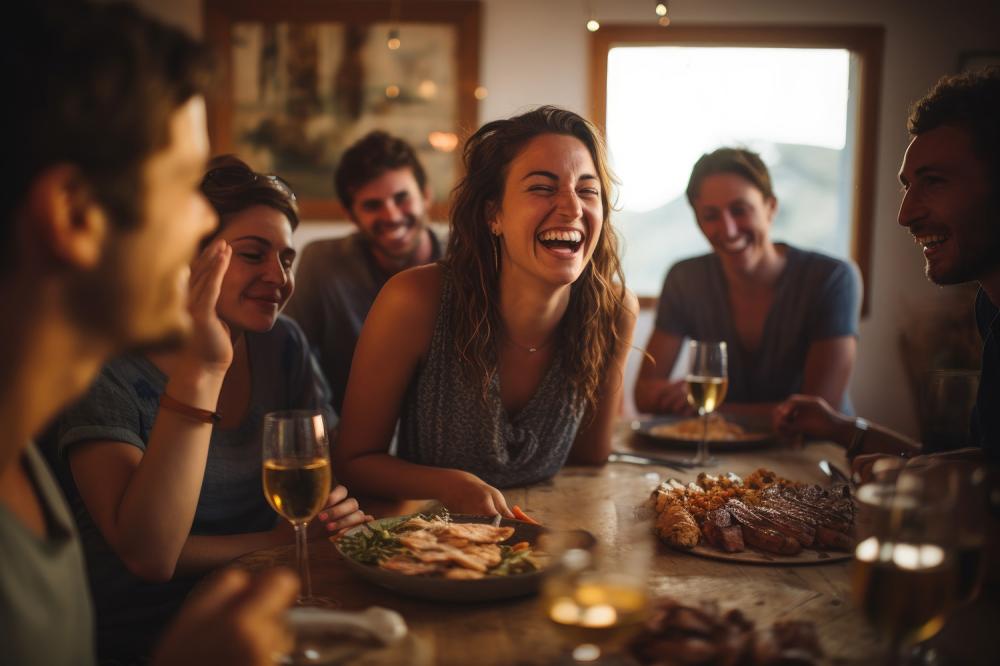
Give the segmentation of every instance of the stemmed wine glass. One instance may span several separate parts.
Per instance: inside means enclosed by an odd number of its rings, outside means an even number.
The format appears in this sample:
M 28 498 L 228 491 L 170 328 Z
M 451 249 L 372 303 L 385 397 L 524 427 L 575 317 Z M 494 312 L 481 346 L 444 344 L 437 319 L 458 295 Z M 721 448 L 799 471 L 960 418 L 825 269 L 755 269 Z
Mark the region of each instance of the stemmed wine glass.
M 265 496 L 275 511 L 292 523 L 295 532 L 297 564 L 301 582 L 298 605 L 330 605 L 321 599 L 312 596 L 307 547 L 307 525 L 323 508 L 329 495 L 332 483 L 327 432 L 322 412 L 315 410 L 291 410 L 267 413 L 264 418 L 262 450 L 263 464 L 263 484 Z
M 688 342 L 689 366 L 686 377 L 688 402 L 696 408 L 703 421 L 703 430 L 696 456 L 688 461 L 696 465 L 708 466 L 717 462 L 708 453 L 707 439 L 709 416 L 724 400 L 728 386 L 727 357 L 727 346 L 725 342 L 712 342 L 692 340 Z
M 893 478 L 881 479 L 861 487 L 858 492 L 860 541 L 856 548 L 853 576 L 853 595 L 856 602 L 879 633 L 890 642 L 886 664 L 926 663 L 916 648 L 940 630 L 956 600 L 956 556 L 954 511 L 958 479 L 951 468 L 942 464 L 919 469 L 896 471 Z

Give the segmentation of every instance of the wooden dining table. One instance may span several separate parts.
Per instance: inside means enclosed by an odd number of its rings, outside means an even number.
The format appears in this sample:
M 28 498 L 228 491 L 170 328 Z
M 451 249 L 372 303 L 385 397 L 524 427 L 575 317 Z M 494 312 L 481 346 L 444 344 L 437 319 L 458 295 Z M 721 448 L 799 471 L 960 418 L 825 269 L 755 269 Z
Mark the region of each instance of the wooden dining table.
M 565 637 L 546 619 L 538 596 L 481 603 L 444 603 L 405 597 L 361 579 L 349 569 L 333 543 L 324 540 L 310 543 L 313 594 L 335 599 L 340 608 L 359 611 L 374 605 L 399 611 L 408 625 L 409 637 L 395 645 L 367 652 L 351 663 L 376 664 L 532 665 L 556 663 L 566 651 Z M 886 646 L 882 646 L 850 599 L 851 561 L 834 561 L 792 566 L 778 562 L 755 564 L 710 559 L 671 549 L 654 540 L 648 566 L 648 587 L 654 597 L 671 597 L 689 606 L 715 602 L 721 610 L 738 609 L 758 627 L 767 627 L 777 620 L 802 620 L 814 623 L 827 664 L 876 664 Z M 829 484 L 817 464 L 824 458 L 847 470 L 843 449 L 829 443 L 812 443 L 798 449 L 769 446 L 716 452 L 717 464 L 706 469 L 681 472 L 663 467 L 615 463 L 600 467 L 567 466 L 552 479 L 535 485 L 503 490 L 509 505 L 518 505 L 548 528 L 586 529 L 613 558 L 637 547 L 633 537 L 623 538 L 622 516 L 645 501 L 660 481 L 672 477 L 684 482 L 693 481 L 700 470 L 716 474 L 732 471 L 744 477 L 761 466 L 796 481 Z M 626 422 L 621 424 L 615 436 L 615 449 L 681 459 L 689 454 L 632 434 Z M 247 554 L 236 565 L 253 570 L 280 564 L 294 566 L 294 548 L 284 547 Z M 416 502 L 372 508 L 379 515 L 398 515 L 420 508 Z

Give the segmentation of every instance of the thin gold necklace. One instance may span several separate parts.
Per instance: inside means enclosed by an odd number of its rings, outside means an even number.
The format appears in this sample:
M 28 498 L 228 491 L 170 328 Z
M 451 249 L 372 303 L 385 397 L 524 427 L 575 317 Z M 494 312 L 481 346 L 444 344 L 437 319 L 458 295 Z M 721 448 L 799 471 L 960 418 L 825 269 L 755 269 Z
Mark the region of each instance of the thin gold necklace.
M 526 346 L 519 343 L 512 339 L 506 331 L 505 331 L 503 335 L 506 340 L 517 348 L 532 354 L 540 350 L 547 348 L 554 340 L 556 336 L 554 331 L 545 342 L 536 346 Z

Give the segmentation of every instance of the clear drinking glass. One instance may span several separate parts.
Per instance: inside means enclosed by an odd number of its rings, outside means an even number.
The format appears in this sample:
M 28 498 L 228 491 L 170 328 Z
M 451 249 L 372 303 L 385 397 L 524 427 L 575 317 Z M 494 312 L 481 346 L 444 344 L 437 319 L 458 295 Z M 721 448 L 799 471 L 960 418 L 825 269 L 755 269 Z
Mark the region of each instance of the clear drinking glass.
M 935 635 L 942 627 L 956 600 L 956 549 L 954 513 L 958 480 L 953 469 L 946 465 L 933 465 L 922 469 L 905 469 L 892 478 L 877 481 L 861 487 L 858 492 L 859 508 L 858 528 L 861 540 L 856 548 L 853 575 L 853 594 L 855 602 L 878 632 L 890 644 L 886 664 L 926 663 L 918 645 Z
M 322 510 L 331 490 L 332 476 L 330 467 L 328 438 L 323 414 L 317 410 L 291 410 L 265 414 L 263 425 L 263 482 L 264 494 L 273 508 L 293 525 L 296 538 L 296 558 L 301 581 L 299 605 L 329 605 L 321 599 L 313 597 L 308 563 L 307 536 L 308 523 Z
M 703 431 L 696 455 L 690 462 L 700 466 L 708 466 L 717 462 L 708 453 L 707 436 L 709 417 L 723 402 L 728 388 L 727 353 L 727 346 L 725 342 L 711 342 L 691 340 L 688 344 L 689 350 L 689 365 L 686 377 L 688 402 L 696 408 L 703 421 Z
M 976 401 L 979 382 L 979 372 L 972 370 L 952 370 L 930 370 L 922 377 L 918 395 L 919 423 L 924 453 L 941 451 L 973 445 L 969 427 L 971 414 Z
M 973 462 L 956 461 L 951 463 L 955 466 L 959 481 L 955 512 L 956 550 L 956 600 L 958 604 L 971 603 L 978 596 L 985 575 L 986 565 L 986 546 L 989 535 L 988 482 L 988 469 Z
M 632 508 L 616 505 L 607 509 L 607 515 L 617 514 L 616 527 L 612 540 L 595 545 L 578 532 L 550 533 L 546 546 L 554 559 L 551 571 L 544 581 L 542 591 L 542 605 L 547 618 L 563 635 L 566 650 L 558 664 L 594 663 L 611 665 L 633 663 L 622 654 L 627 642 L 639 632 L 649 612 L 648 571 L 653 549 L 648 523 L 635 518 Z

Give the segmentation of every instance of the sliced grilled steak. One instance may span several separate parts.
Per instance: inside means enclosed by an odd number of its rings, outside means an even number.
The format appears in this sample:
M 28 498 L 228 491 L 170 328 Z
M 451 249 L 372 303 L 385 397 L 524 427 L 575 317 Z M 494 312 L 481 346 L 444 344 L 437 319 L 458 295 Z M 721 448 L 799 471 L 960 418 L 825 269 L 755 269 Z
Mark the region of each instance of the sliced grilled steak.
M 796 520 L 809 526 L 815 529 L 820 523 L 821 516 L 815 510 L 808 510 L 779 497 L 766 497 L 753 506 L 758 507 L 766 507 L 790 516 Z
M 853 549 L 854 543 L 854 539 L 848 534 L 836 531 L 827 527 L 819 526 L 816 532 L 816 542 L 815 546 L 818 548 L 825 548 L 835 550 L 849 551 Z
M 815 529 L 806 524 L 789 519 L 780 512 L 766 507 L 750 506 L 745 505 L 757 518 L 763 526 L 796 540 L 801 546 L 807 546 L 815 540 Z M 733 502 L 742 502 L 734 498 Z
M 810 547 L 816 540 L 816 529 L 802 521 L 798 520 L 790 514 L 765 506 L 756 506 L 752 509 L 771 522 L 773 527 L 782 533 L 792 537 L 804 547 Z
M 728 501 L 725 507 L 731 514 L 743 527 L 743 538 L 746 543 L 765 551 L 784 555 L 793 555 L 799 553 L 802 548 L 801 544 L 795 539 L 780 532 L 772 527 L 770 523 L 739 500 L 733 499 Z
M 806 508 L 780 497 L 769 497 L 754 508 L 766 507 L 807 523 L 815 529 L 815 539 L 813 546 L 817 548 L 840 550 L 850 550 L 854 543 L 849 531 L 843 531 L 844 525 L 840 520 L 833 520 L 823 514 L 818 509 Z
M 794 493 L 803 502 L 816 506 L 822 510 L 835 514 L 839 518 L 849 523 L 853 520 L 855 513 L 855 507 L 849 497 L 836 496 L 818 486 L 814 485 L 799 489 Z
M 724 507 L 708 513 L 704 522 L 701 527 L 702 532 L 708 542 L 713 546 L 727 552 L 739 552 L 745 550 L 745 546 L 741 527 Z
M 848 533 L 853 522 L 853 514 L 848 513 L 824 503 L 806 500 L 794 491 L 788 489 L 778 490 L 775 494 L 771 494 L 770 489 L 763 494 L 768 501 L 774 500 L 783 502 L 790 506 L 805 512 L 816 520 L 817 526 L 824 526 L 839 532 Z M 783 508 L 780 504 L 775 508 Z

